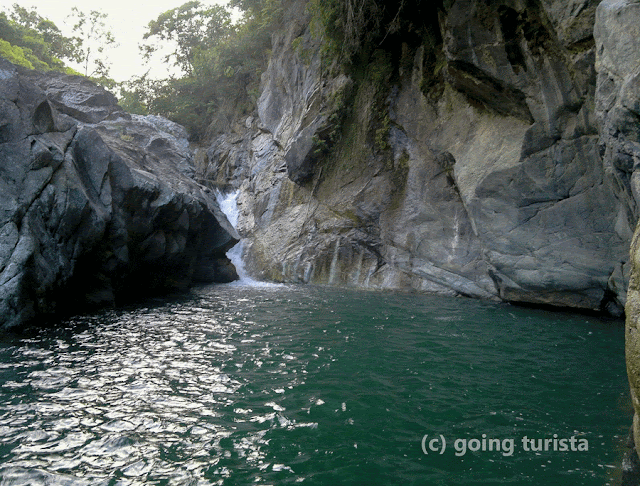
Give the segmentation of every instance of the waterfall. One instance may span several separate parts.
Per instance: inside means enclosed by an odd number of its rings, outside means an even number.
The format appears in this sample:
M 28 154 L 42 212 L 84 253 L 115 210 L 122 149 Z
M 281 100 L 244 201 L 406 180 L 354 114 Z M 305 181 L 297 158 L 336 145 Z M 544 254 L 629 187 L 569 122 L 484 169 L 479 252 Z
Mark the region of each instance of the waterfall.
M 450 263 L 458 256 L 456 254 L 459 246 L 460 240 L 460 223 L 458 215 L 458 211 L 456 210 L 454 218 L 454 235 L 453 239 L 451 243 L 451 252 L 446 260 Z
M 237 200 L 239 193 L 237 190 L 233 192 L 226 194 L 216 190 L 216 199 L 222 211 L 225 215 L 230 223 L 235 228 L 237 227 L 237 223 L 239 211 L 237 205 Z
M 458 212 L 456 209 L 455 216 L 455 227 L 454 232 L 455 230 L 454 238 L 452 244 L 453 249 L 455 252 L 458 248 L 460 239 L 460 222 L 458 216 Z
M 242 238 L 237 244 L 227 251 L 226 255 L 235 267 L 239 280 L 232 283 L 236 285 L 255 286 L 266 286 L 275 285 L 269 283 L 256 281 L 247 274 L 242 258 L 244 243 Z M 234 228 L 237 228 L 238 217 L 239 213 L 237 202 L 239 191 L 236 191 L 226 194 L 216 191 L 216 199 L 222 211 L 226 216 L 228 220 Z
M 336 240 L 332 261 L 330 266 L 329 279 L 329 284 L 334 284 L 335 282 L 338 259 L 339 248 L 341 237 Z

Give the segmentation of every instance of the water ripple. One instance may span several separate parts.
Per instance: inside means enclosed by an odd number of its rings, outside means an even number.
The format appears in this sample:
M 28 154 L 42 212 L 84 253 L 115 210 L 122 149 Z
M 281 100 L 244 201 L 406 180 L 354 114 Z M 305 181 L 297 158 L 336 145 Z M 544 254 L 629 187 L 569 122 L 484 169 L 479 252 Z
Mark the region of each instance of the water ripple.
M 605 324 L 473 302 L 283 286 L 257 289 L 219 286 L 201 288 L 187 298 L 72 319 L 56 329 L 44 329 L 26 337 L 5 338 L 0 349 L 0 485 L 289 484 L 476 484 L 466 470 L 489 482 L 510 477 L 518 484 L 537 484 L 547 461 L 558 457 L 470 458 L 432 462 L 420 452 L 421 434 L 506 434 L 579 432 L 607 444 L 595 458 L 563 457 L 559 471 L 570 470 L 579 484 L 608 477 L 603 468 L 594 472 L 591 463 L 616 464 L 615 436 L 625 433 L 629 411 L 620 409 L 625 365 L 616 362 L 623 343 L 615 328 Z M 600 362 L 611 361 L 608 371 L 586 368 L 596 357 Z M 602 421 L 603 407 L 617 419 Z

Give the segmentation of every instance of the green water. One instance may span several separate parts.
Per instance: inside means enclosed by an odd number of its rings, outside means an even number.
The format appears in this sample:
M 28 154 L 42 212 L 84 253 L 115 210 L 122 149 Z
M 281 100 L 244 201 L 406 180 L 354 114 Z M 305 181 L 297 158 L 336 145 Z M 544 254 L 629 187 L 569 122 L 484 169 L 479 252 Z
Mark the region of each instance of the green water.
M 54 329 L 35 330 L 24 336 L 3 335 L 0 345 L 0 485 L 242 485 L 246 484 L 379 485 L 594 485 L 617 484 L 624 439 L 631 421 L 623 354 L 622 323 L 463 299 L 448 299 L 416 295 L 348 291 L 304 286 L 244 287 L 231 285 L 201 288 L 178 300 L 153 301 L 142 307 L 75 318 Z M 551 440 L 547 451 L 524 450 L 523 437 Z M 573 438 L 589 450 L 560 451 L 561 440 Z

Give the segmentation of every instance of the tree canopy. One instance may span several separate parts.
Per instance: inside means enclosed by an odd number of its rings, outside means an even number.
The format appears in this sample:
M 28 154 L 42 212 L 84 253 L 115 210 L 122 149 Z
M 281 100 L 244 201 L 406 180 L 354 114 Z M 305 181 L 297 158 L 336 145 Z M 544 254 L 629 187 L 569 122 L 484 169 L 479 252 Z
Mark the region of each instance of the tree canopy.
M 145 41 L 153 40 L 140 45 L 148 60 L 158 49 L 158 41 L 173 41 L 177 46 L 175 50 L 164 57 L 167 62 L 173 61 L 183 72 L 189 75 L 193 74 L 198 57 L 223 42 L 234 32 L 230 12 L 224 7 L 217 5 L 210 7 L 205 7 L 198 1 L 189 1 L 181 6 L 162 13 L 157 19 L 150 22 L 143 37 Z
M 214 133 L 228 126 L 233 118 L 252 110 L 258 95 L 259 79 L 267 64 L 271 45 L 271 35 L 280 20 L 282 0 L 233 0 L 229 7 L 217 6 L 204 6 L 198 1 L 188 1 L 181 6 L 162 13 L 148 24 L 141 48 L 147 59 L 151 59 L 169 46 L 174 46 L 162 58 L 180 68 L 183 77 L 170 77 L 164 80 L 153 80 L 146 76 L 135 78 L 124 84 L 120 91 L 121 104 L 127 109 L 138 113 L 147 111 L 165 116 L 185 126 L 195 140 Z M 240 21 L 233 23 L 231 14 L 234 7 L 242 10 L 243 16 Z
M 63 59 L 73 60 L 78 44 L 77 39 L 64 36 L 56 25 L 51 21 L 42 17 L 34 10 L 29 10 L 16 4 L 8 16 L 6 12 L 0 12 L 0 56 L 5 58 L 16 64 L 32 69 L 67 71 Z
M 73 21 L 72 31 L 75 35 L 76 45 L 70 58 L 83 67 L 85 76 L 103 79 L 108 79 L 111 64 L 105 55 L 105 51 L 116 44 L 115 38 L 112 33 L 107 27 L 105 21 L 107 14 L 94 10 L 87 13 L 80 10 L 74 6 L 68 18 Z

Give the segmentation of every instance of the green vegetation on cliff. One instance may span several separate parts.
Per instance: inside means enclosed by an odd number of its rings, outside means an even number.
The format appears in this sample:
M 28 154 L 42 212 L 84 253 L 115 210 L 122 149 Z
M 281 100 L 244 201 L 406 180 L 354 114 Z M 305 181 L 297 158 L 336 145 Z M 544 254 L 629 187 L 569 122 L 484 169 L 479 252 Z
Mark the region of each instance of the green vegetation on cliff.
M 65 66 L 63 59 L 72 60 L 78 47 L 77 39 L 64 36 L 53 22 L 40 16 L 35 10 L 28 10 L 18 5 L 14 5 L 11 13 L 0 12 L 0 56 L 15 64 L 31 69 L 46 71 L 54 70 L 63 72 L 76 73 Z
M 237 117 L 253 110 L 257 99 L 260 76 L 266 67 L 270 52 L 272 33 L 280 21 L 283 2 L 276 0 L 234 0 L 229 6 L 242 9 L 243 17 L 238 23 L 232 23 L 229 7 L 208 7 L 197 1 L 191 1 L 162 14 L 148 25 L 143 48 L 148 57 L 155 55 L 163 43 L 173 42 L 176 48 L 165 57 L 165 61 L 174 63 L 184 75 L 159 81 L 151 80 L 144 76 L 132 80 L 121 89 L 122 106 L 134 112 L 149 112 L 165 116 L 185 126 L 194 139 L 221 132 Z
M 375 0 L 310 0 L 307 5 L 307 9 L 311 15 L 311 26 L 315 35 L 321 37 L 323 42 L 322 53 L 326 66 L 335 65 L 348 69 L 364 57 L 371 56 L 376 49 L 382 49 L 395 53 L 394 58 L 399 60 L 405 57 L 401 51 L 403 44 L 415 48 L 419 45 L 424 45 L 430 51 L 437 51 L 442 43 L 438 24 L 439 12 L 445 9 L 442 1 L 424 1 L 402 2 L 392 5 Z
M 11 11 L 0 12 L 0 56 L 19 66 L 40 71 L 56 71 L 68 74 L 83 75 L 108 88 L 113 88 L 117 83 L 110 78 L 110 64 L 106 50 L 115 44 L 115 38 L 104 22 L 108 15 L 95 10 L 86 13 L 73 6 L 68 19 L 71 23 L 72 38 L 65 36 L 54 22 L 41 16 L 35 9 L 27 9 L 15 3 Z M 81 73 L 65 65 L 65 61 L 76 63 L 83 72 Z
M 339 105 L 329 103 L 331 129 L 329 137 L 319 140 L 314 146 L 322 148 L 325 163 L 334 166 L 343 166 L 342 170 L 348 170 L 347 166 L 367 165 L 371 157 L 384 159 L 386 168 L 395 168 L 391 158 L 389 138 L 393 124 L 389 114 L 389 97 L 393 86 L 412 75 L 416 55 L 420 49 L 423 72 L 419 87 L 430 100 L 442 95 L 444 84 L 442 68 L 445 64 L 438 18 L 445 7 L 441 2 L 402 2 L 392 6 L 373 0 L 310 0 L 306 7 L 311 18 L 311 33 L 321 41 L 320 53 L 325 76 L 330 76 L 345 72 L 354 82 L 355 86 Z M 352 154 L 344 149 L 353 143 L 354 130 L 359 133 L 358 149 Z M 345 139 L 343 143 L 336 144 L 341 137 Z M 367 113 L 366 120 L 362 120 L 362 113 Z M 371 150 L 361 150 L 367 146 Z M 355 119 L 357 127 L 353 127 Z

